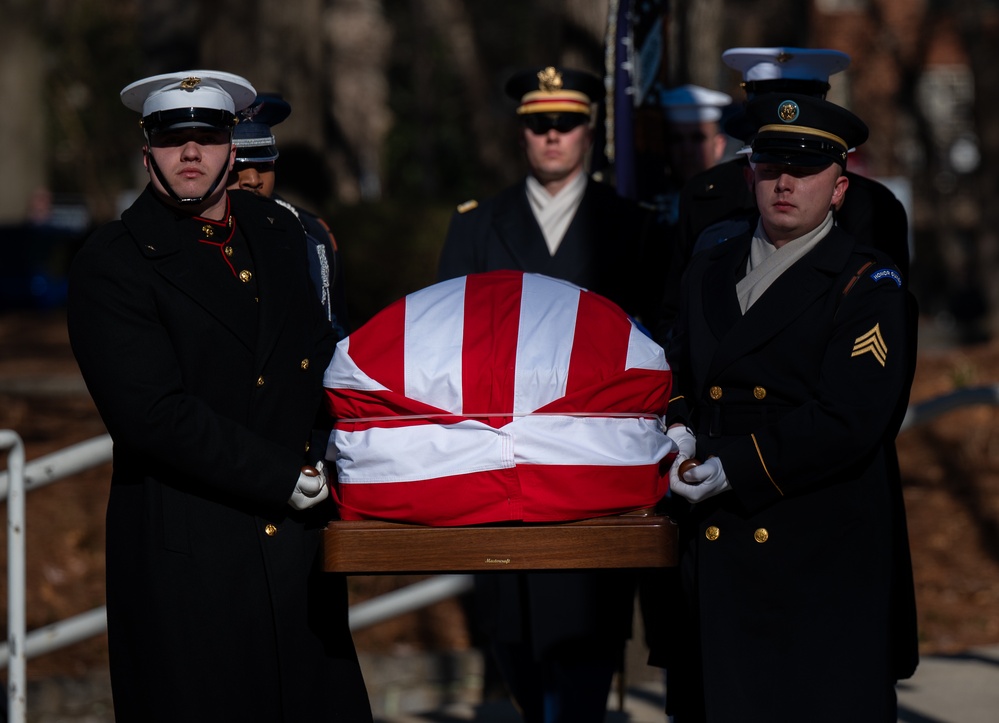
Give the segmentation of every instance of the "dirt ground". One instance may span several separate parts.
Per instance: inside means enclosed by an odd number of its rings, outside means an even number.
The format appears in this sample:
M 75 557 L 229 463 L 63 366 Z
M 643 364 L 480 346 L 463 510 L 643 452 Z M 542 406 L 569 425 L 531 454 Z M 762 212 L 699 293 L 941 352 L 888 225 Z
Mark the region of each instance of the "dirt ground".
M 999 643 L 999 407 L 977 406 L 952 411 L 928 423 L 903 431 L 898 440 L 917 590 L 921 647 L 923 654 L 956 653 L 978 645 Z M 24 440 L 29 461 L 67 446 L 103 434 L 105 430 L 82 384 L 68 344 L 62 311 L 0 313 L 0 429 L 14 429 Z M 103 604 L 103 521 L 110 467 L 106 465 L 30 493 L 27 506 L 28 628 L 32 629 Z M 911 400 L 914 404 L 963 387 L 999 384 L 999 341 L 970 347 L 938 345 L 921 350 Z M 410 649 L 456 650 L 470 645 L 458 601 L 450 601 L 358 633 L 355 638 L 360 651 L 381 652 Z M 55 675 L 81 676 L 106 662 L 106 639 L 100 636 L 29 662 L 29 679 L 39 679 Z M 351 577 L 351 596 L 356 601 L 409 583 L 417 578 Z M 6 555 L 4 551 L 0 587 L 6 601 Z

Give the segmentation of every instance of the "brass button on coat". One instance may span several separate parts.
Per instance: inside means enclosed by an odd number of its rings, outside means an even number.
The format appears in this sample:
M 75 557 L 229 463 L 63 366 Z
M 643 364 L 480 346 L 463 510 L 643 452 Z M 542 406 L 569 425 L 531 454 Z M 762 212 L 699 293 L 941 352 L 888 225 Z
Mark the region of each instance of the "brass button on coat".
M 761 386 L 756 386 L 753 391 L 754 397 L 759 400 L 765 399 L 767 392 L 765 388 Z
M 717 540 L 720 535 L 720 529 L 716 526 L 713 525 L 706 528 L 705 532 L 705 536 L 708 540 L 713 541 Z
M 204 235 L 208 238 L 212 238 L 214 234 L 214 229 L 210 225 L 206 224 L 201 229 Z
M 754 534 L 754 539 L 759 543 L 764 543 L 769 539 L 769 534 L 766 528 L 758 528 Z
M 266 535 L 273 537 L 278 532 L 278 528 L 273 524 L 267 524 L 264 529 Z
M 227 257 L 231 257 L 233 255 L 234 251 L 232 246 L 225 246 L 224 248 L 224 252 Z
M 263 376 L 259 376 L 256 382 L 256 386 L 258 387 L 262 387 L 263 386 L 265 382 Z
M 306 358 L 300 362 L 300 368 L 303 370 L 307 370 L 309 367 L 309 360 L 310 359 Z
M 249 282 L 252 278 L 252 273 L 247 270 L 243 270 L 239 272 L 239 279 L 245 283 Z
M 709 390 L 709 395 L 711 399 L 716 400 L 720 399 L 723 393 L 721 387 L 717 386 L 712 386 Z

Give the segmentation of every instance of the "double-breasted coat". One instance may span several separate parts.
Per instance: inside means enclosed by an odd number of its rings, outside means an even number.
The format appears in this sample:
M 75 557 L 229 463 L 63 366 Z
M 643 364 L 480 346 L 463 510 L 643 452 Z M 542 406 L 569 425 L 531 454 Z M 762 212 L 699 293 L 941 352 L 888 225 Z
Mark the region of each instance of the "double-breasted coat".
M 336 340 L 308 278 L 303 231 L 295 217 L 274 202 L 241 192 L 230 193 L 232 225 L 178 216 L 147 189 L 119 220 L 99 229 L 78 253 L 71 267 L 68 314 L 71 344 L 88 387 L 115 445 L 107 514 L 107 598 L 110 657 L 116 721 L 371 721 L 371 712 L 348 628 L 344 579 L 321 572 L 318 558 L 321 528 L 333 510 L 296 511 L 287 504 L 303 465 L 321 457 L 323 444 L 307 453 L 321 399 L 322 377 Z
M 589 180 L 581 203 L 555 255 L 551 255 L 526 197 L 526 179 L 479 203 L 474 209 L 453 214 L 439 262 L 439 280 L 475 273 L 507 269 L 521 270 L 567 280 L 610 299 L 634 315 L 641 299 L 635 277 L 648 214 L 635 203 L 620 197 L 611 187 Z M 555 573 L 500 573 L 477 576 L 477 600 L 483 628 L 494 641 L 530 644 L 536 657 L 592 655 L 602 658 L 618 654 L 623 643 L 630 635 L 635 587 L 633 574 L 612 572 L 559 572 Z
M 746 179 L 748 165 L 744 156 L 710 167 L 693 178 L 682 188 L 679 204 L 680 212 L 669 263 L 664 270 L 666 277 L 664 298 L 651 323 L 655 338 L 662 342 L 667 336 L 680 304 L 681 278 L 692 256 L 704 247 L 755 229 L 758 213 L 755 196 Z M 850 171 L 845 171 L 850 185 L 842 206 L 835 214 L 836 223 L 862 244 L 872 246 L 885 252 L 899 269 L 904 278 L 908 277 L 910 260 L 907 215 L 903 205 L 888 188 L 879 182 Z
M 531 209 L 527 196 L 526 180 L 505 189 L 495 196 L 480 202 L 470 210 L 454 213 L 439 260 L 438 279 L 443 280 L 471 273 L 509 269 L 542 274 L 568 281 L 609 298 L 630 314 L 637 315 L 641 312 L 642 290 L 635 280 L 652 216 L 636 203 L 621 197 L 609 186 L 589 179 L 583 198 L 554 256 L 550 254 L 541 229 Z
M 670 421 L 686 421 L 697 435 L 697 458 L 719 457 L 733 489 L 693 505 L 676 505 L 681 534 L 681 572 L 686 607 L 674 627 L 669 674 L 670 707 L 680 721 L 895 721 L 894 682 L 912 673 L 917 660 L 913 586 L 894 440 L 906 404 L 914 363 L 914 303 L 891 259 L 835 228 L 810 252 L 782 274 L 743 315 L 735 293 L 749 253 L 751 233 L 731 240 L 695 257 L 684 280 L 683 306 L 668 354 L 679 399 L 670 403 Z

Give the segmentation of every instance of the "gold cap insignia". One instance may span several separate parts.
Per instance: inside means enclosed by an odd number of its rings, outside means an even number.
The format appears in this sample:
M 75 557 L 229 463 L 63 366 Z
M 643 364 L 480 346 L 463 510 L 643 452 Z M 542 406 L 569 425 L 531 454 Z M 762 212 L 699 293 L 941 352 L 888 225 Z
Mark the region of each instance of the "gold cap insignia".
M 563 86 L 562 75 L 553 66 L 549 66 L 537 73 L 539 84 L 539 90 L 546 92 L 555 92 L 561 90 Z
M 183 90 L 192 90 L 202 83 L 202 79 L 198 77 L 189 77 L 180 82 L 180 88 Z
M 851 357 L 855 357 L 860 356 L 866 353 L 871 353 L 884 368 L 886 362 L 888 349 L 880 331 L 879 324 L 876 324 L 871 330 L 860 336 L 855 341 Z
M 782 102 L 778 108 L 778 115 L 781 121 L 788 123 L 793 123 L 798 117 L 800 113 L 799 106 L 793 101 L 787 100 Z

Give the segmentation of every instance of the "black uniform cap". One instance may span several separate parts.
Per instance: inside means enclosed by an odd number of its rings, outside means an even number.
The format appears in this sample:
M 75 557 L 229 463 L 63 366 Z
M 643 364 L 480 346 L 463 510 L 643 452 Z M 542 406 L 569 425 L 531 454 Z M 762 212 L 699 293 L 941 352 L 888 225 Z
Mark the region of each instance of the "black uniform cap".
M 233 144 L 237 147 L 236 162 L 247 163 L 275 161 L 279 155 L 272 127 L 284 121 L 291 114 L 291 106 L 278 93 L 264 93 L 257 96 L 252 104 L 238 114 L 239 121 L 233 133 Z
M 806 95 L 771 93 L 755 97 L 746 106 L 747 117 L 755 132 L 750 160 L 755 163 L 774 163 L 804 166 L 823 166 L 836 162 L 845 168 L 848 151 L 867 141 L 869 131 L 865 123 L 851 112 L 826 100 Z
M 603 92 L 603 85 L 598 77 L 588 72 L 572 69 L 547 66 L 520 71 L 510 78 L 505 87 L 506 94 L 520 103 L 517 109 L 517 114 L 546 113 L 571 113 L 590 114 L 591 104 L 599 102 Z

